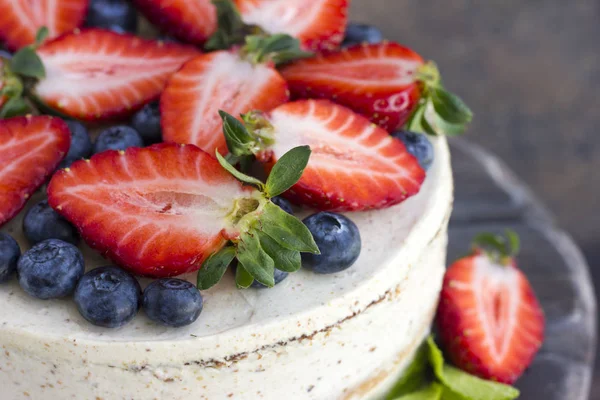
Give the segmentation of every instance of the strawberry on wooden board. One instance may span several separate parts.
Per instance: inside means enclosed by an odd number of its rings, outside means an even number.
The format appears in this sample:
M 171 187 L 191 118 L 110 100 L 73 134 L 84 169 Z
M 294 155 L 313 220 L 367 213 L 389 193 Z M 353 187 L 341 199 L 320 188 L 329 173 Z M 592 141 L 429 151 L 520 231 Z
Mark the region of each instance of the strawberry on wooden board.
M 264 184 L 237 171 L 219 155 L 219 161 L 195 146 L 164 143 L 145 148 L 130 148 L 125 151 L 108 151 L 95 155 L 89 160 L 76 161 L 69 169 L 58 171 L 53 177 L 48 188 L 49 204 L 77 227 L 88 244 L 124 267 L 137 274 L 154 277 L 172 276 L 197 270 L 203 265 L 204 272 L 198 279 L 203 289 L 211 286 L 219 280 L 234 257 L 242 264 L 238 285 L 247 288 L 255 279 L 267 286 L 274 286 L 274 263 L 292 273 L 300 267 L 300 251 L 319 252 L 310 233 L 301 222 L 272 203 L 270 199 L 294 183 L 283 171 L 298 170 L 300 175 L 311 151 L 306 147 L 295 148 Z M 244 186 L 236 178 L 249 185 Z
M 250 36 L 246 38 L 246 44 L 238 50 L 213 52 L 196 57 L 188 62 L 170 78 L 161 97 L 160 105 L 163 139 L 169 142 L 194 144 L 211 154 L 217 149 L 223 154 L 227 151 L 225 139 L 222 133 L 222 121 L 217 111 L 222 110 L 235 115 L 258 109 L 267 111 L 288 101 L 289 95 L 286 82 L 275 68 L 275 64 L 288 60 L 292 57 L 304 56 L 308 54 L 300 50 L 298 41 L 286 35 Z
M 475 240 L 473 254 L 458 260 L 448 268 L 444 280 L 437 317 L 441 340 L 450 359 L 459 367 L 468 372 L 483 378 L 510 384 L 516 380 L 531 363 L 543 340 L 544 324 L 544 315 L 531 286 L 523 272 L 518 268 L 514 257 L 518 250 L 518 238 L 514 232 L 508 230 L 507 239 L 489 234 L 479 235 Z
M 217 16 L 215 7 L 210 0 L 133 0 L 137 7 L 146 17 L 151 22 L 167 33 L 185 42 L 201 45 L 213 34 L 217 27 Z
M 37 102 L 53 111 L 72 118 L 90 121 L 95 121 L 127 116 L 158 97 L 163 90 L 169 76 L 181 67 L 184 62 L 201 53 L 190 46 L 151 40 L 145 40 L 133 35 L 116 33 L 111 31 L 98 29 L 87 29 L 66 34 L 44 43 L 25 47 L 15 54 L 9 66 L 13 73 L 23 77 L 30 88 L 29 92 Z
M 317 51 L 322 50 L 331 50 L 337 48 L 343 40 L 346 27 L 350 0 L 235 0 L 243 19 L 246 24 L 259 26 L 266 32 L 271 34 L 280 33 L 288 34 L 299 39 L 304 49 Z
M 230 115 L 222 114 L 225 122 L 224 131 L 229 149 L 233 156 L 244 156 L 253 154 L 269 168 L 290 149 L 299 145 L 310 145 L 312 156 L 299 182 L 283 195 L 295 202 L 322 210 L 341 211 L 356 211 L 383 208 L 397 204 L 418 192 L 426 175 L 416 159 L 406 149 L 401 141 L 391 136 L 384 130 L 349 109 L 326 100 L 304 100 L 284 104 L 267 113 L 253 112 L 243 116 L 245 126 Z
M 43 184 L 67 153 L 70 145 L 70 135 L 68 127 L 62 119 L 46 116 L 28 116 L 0 120 L 0 226 L 8 221 L 18 213 L 24 206 L 27 200 L 39 186 Z
M 408 48 L 392 42 L 358 45 L 295 62 L 283 68 L 281 72 L 288 83 L 293 98 L 326 98 L 346 106 L 363 115 L 390 132 L 400 127 L 408 122 L 408 130 L 434 134 L 458 134 L 463 132 L 466 124 L 472 119 L 472 113 L 459 98 L 443 89 L 437 69 L 433 63 L 426 63 L 421 56 Z
M 13 51 L 35 42 L 38 30 L 44 26 L 48 29 L 50 39 L 79 27 L 84 21 L 88 7 L 88 0 L 0 0 L 0 41 L 4 42 L 5 46 Z

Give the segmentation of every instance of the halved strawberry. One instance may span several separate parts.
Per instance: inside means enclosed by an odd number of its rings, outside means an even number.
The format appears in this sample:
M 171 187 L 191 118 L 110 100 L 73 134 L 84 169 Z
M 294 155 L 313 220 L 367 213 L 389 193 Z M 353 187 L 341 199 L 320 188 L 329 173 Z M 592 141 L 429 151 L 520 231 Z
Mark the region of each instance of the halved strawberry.
M 438 71 L 432 63 L 425 63 L 421 56 L 409 49 L 396 43 L 382 42 L 383 43 L 359 45 L 296 62 L 282 69 L 281 73 L 287 81 L 293 98 L 326 98 L 346 106 L 363 115 L 390 132 L 405 124 L 412 115 L 415 122 L 410 129 L 423 132 L 455 134 L 464 131 L 464 125 L 471 120 L 471 112 L 457 97 L 442 89 Z
M 90 29 L 70 33 L 45 43 L 38 48 L 37 53 L 45 69 L 45 73 L 33 88 L 34 95 L 49 107 L 67 116 L 84 120 L 98 120 L 126 116 L 159 96 L 162 91 L 169 76 L 180 68 L 184 62 L 200 53 L 194 48 L 177 44 L 143 39 L 129 34 L 120 34 L 105 30 Z
M 264 235 L 275 235 L 268 227 L 271 220 L 279 221 L 281 226 L 291 223 L 288 215 L 268 200 L 270 196 L 250 186 L 244 186 L 232 176 L 210 155 L 192 145 L 162 144 L 146 148 L 130 148 L 125 151 L 108 151 L 95 155 L 89 160 L 76 161 L 70 168 L 56 172 L 48 186 L 48 196 L 50 205 L 76 226 L 88 244 L 136 274 L 157 277 L 173 276 L 199 269 L 207 258 L 213 254 L 207 268 L 212 284 L 216 283 L 235 255 L 248 272 L 263 284 L 273 286 L 274 260 L 287 251 L 317 251 L 312 237 L 306 238 L 306 228 L 300 227 L 301 244 L 265 249 L 257 241 Z M 227 262 L 219 265 L 220 271 L 215 281 L 213 261 L 230 256 Z M 291 229 L 296 229 L 302 223 L 292 216 Z M 257 253 L 263 256 L 258 266 L 255 261 Z M 281 235 L 272 240 L 280 242 L 285 235 Z M 286 239 L 300 237 L 292 233 Z M 221 251 L 230 239 L 232 244 Z M 263 184 L 255 180 L 260 188 L 264 188 Z
M 338 47 L 343 40 L 347 23 L 349 0 L 235 0 L 241 14 L 243 21 L 247 24 L 260 26 L 265 32 L 272 34 L 279 33 L 288 34 L 299 39 L 304 49 L 311 50 L 331 50 Z
M 503 238 L 495 238 L 491 235 L 482 235 L 476 241 L 473 254 L 457 261 L 450 266 L 445 275 L 437 317 L 441 340 L 451 360 L 458 366 L 466 371 L 483 378 L 510 384 L 514 382 L 531 363 L 543 340 L 544 324 L 543 312 L 525 275 L 519 270 L 513 257 L 516 249 L 511 250 Z M 489 252 L 482 246 L 487 246 L 491 243 L 493 247 Z M 514 243 L 516 238 L 514 233 L 508 233 Z
M 183 41 L 193 43 L 201 46 L 217 28 L 217 16 L 215 7 L 210 0 L 133 0 L 138 8 L 151 22 L 159 27 L 166 32 Z
M 24 206 L 27 200 L 36 189 L 45 182 L 47 178 L 55 169 L 67 153 L 70 145 L 70 135 L 68 127 L 65 122 L 60 119 L 47 116 L 28 116 L 0 120 L 0 226 L 16 215 Z
M 53 38 L 79 27 L 84 22 L 88 6 L 88 0 L 0 0 L 0 38 L 10 50 L 15 50 L 35 42 L 36 34 L 40 28 L 46 27 L 49 33 L 49 37 Z
M 236 116 L 257 109 L 267 111 L 290 100 L 287 84 L 275 68 L 276 63 L 289 60 L 290 57 L 303 56 L 307 54 L 300 51 L 298 41 L 286 35 L 277 35 L 269 37 L 253 36 L 246 37 L 246 45 L 236 50 L 211 52 L 192 59 L 170 78 L 161 97 L 161 122 L 164 140 L 170 142 L 194 144 L 211 154 L 217 149 L 222 153 L 226 152 L 226 145 L 222 130 L 222 123 L 218 111 L 223 110 Z
M 295 202 L 323 210 L 354 211 L 388 207 L 397 204 L 418 192 L 425 176 L 417 160 L 408 152 L 401 141 L 392 137 L 384 130 L 349 109 L 326 100 L 305 100 L 284 104 L 265 114 L 254 112 L 243 116 L 248 132 L 242 132 L 230 115 L 225 117 L 227 125 L 224 130 L 230 151 L 237 156 L 254 153 L 268 168 L 290 149 L 299 145 L 310 145 L 312 152 L 312 157 L 298 183 L 283 195 Z

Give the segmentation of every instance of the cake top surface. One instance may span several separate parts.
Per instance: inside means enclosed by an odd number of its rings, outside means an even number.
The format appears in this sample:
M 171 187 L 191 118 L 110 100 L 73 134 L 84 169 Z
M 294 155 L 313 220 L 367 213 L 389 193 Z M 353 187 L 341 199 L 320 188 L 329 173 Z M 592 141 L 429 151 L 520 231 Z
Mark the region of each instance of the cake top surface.
M 240 290 L 236 288 L 232 274 L 228 272 L 218 285 L 204 292 L 204 311 L 196 322 L 184 328 L 168 328 L 160 326 L 146 318 L 143 312 L 129 324 L 119 329 L 110 330 L 93 326 L 81 318 L 72 299 L 42 301 L 30 297 L 22 291 L 14 279 L 0 294 L 0 302 L 5 305 L 0 321 L 4 328 L 18 334 L 42 335 L 49 340 L 66 338 L 79 341 L 116 342 L 146 342 L 192 340 L 213 338 L 225 333 L 258 332 L 275 324 L 281 324 L 290 330 L 288 337 L 315 331 L 344 319 L 354 311 L 363 309 L 389 289 L 384 273 L 393 268 L 393 274 L 402 274 L 402 265 L 390 265 L 397 260 L 411 260 L 423 250 L 440 226 L 450 207 L 452 196 L 452 181 L 446 140 L 442 137 L 431 139 L 434 144 L 436 157 L 419 194 L 396 206 L 386 209 L 348 214 L 361 230 L 362 251 L 358 260 L 351 269 L 332 275 L 320 275 L 303 270 L 291 275 L 280 284 L 269 290 L 252 289 Z M 21 228 L 24 211 L 0 230 L 15 236 L 23 250 L 29 248 Z M 93 250 L 82 246 L 87 270 L 110 263 Z M 196 274 L 188 274 L 187 278 L 194 283 Z M 30 204 L 40 199 L 39 192 Z M 142 287 L 150 282 L 142 279 Z M 271 330 L 273 334 L 282 334 Z

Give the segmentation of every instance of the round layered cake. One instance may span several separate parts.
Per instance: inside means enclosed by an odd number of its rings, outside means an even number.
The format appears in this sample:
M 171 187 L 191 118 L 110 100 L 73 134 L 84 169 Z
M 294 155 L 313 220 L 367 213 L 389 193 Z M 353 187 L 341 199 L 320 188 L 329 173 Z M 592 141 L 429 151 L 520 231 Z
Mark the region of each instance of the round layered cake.
M 0 386 L 6 399 L 228 399 L 359 399 L 376 397 L 385 393 L 401 373 L 428 332 L 436 309 L 444 271 L 447 240 L 447 226 L 452 207 L 453 187 L 449 153 L 445 137 L 432 138 L 435 160 L 419 193 L 399 205 L 387 209 L 347 214 L 359 227 L 363 248 L 358 260 L 351 268 L 336 274 L 322 276 L 302 269 L 272 289 L 237 290 L 232 274 L 228 273 L 218 285 L 204 292 L 204 311 L 194 324 L 178 329 L 159 326 L 140 313 L 128 326 L 113 330 L 93 326 L 81 317 L 71 299 L 42 301 L 26 295 L 14 280 L 0 289 L 0 343 L 4 354 L 0 361 Z M 23 212 L 0 230 L 15 236 L 24 252 L 29 247 L 21 228 Z M 87 270 L 109 263 L 88 247 L 83 249 Z M 38 193 L 29 204 L 33 204 L 44 195 Z M 196 275 L 188 275 L 193 283 Z

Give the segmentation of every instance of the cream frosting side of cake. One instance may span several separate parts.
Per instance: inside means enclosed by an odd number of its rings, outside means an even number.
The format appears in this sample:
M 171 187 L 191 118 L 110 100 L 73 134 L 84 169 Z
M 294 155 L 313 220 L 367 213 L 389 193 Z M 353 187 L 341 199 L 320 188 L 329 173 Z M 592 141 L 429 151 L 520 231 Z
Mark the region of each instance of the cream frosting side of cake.
M 359 226 L 364 247 L 356 264 L 342 273 L 324 276 L 301 270 L 271 290 L 236 290 L 231 273 L 216 287 L 204 293 L 205 309 L 197 322 L 187 327 L 175 329 L 156 326 L 141 313 L 132 323 L 118 330 L 95 328 L 80 317 L 71 299 L 42 301 L 28 297 L 14 281 L 0 287 L 0 344 L 5 352 L 0 361 L 0 385 L 14 398 L 62 399 L 71 397 L 112 399 L 127 398 L 211 399 L 244 398 L 362 398 L 384 390 L 405 365 L 416 345 L 427 332 L 440 288 L 445 260 L 446 226 L 452 203 L 452 179 L 447 144 L 445 138 L 434 138 L 435 161 L 419 194 L 390 209 L 348 214 Z M 17 237 L 23 249 L 28 248 L 21 233 L 22 214 L 2 229 Z M 87 269 L 108 263 L 89 249 L 85 249 Z

